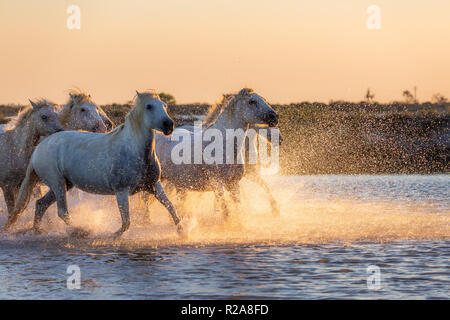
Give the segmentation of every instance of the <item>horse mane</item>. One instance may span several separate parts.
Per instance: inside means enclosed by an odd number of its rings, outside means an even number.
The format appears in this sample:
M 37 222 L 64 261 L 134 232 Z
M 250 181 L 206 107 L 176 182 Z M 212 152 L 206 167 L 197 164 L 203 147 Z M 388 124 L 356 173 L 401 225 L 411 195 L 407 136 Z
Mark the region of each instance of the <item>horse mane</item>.
M 5 131 L 12 130 L 16 128 L 24 126 L 27 122 L 31 116 L 34 110 L 35 109 L 31 106 L 27 106 L 19 111 L 16 117 L 12 118 L 7 124 L 5 128 Z M 40 99 L 36 101 L 32 101 L 35 103 L 36 107 L 38 110 L 42 108 L 48 107 L 52 107 L 55 108 L 59 105 L 49 100 L 45 99 Z
M 254 93 L 254 90 L 250 88 L 243 88 L 237 93 L 231 93 L 223 94 L 220 100 L 212 106 L 210 107 L 208 112 L 202 122 L 202 125 L 208 127 L 212 126 L 216 122 L 219 117 L 225 110 L 231 114 L 233 113 L 237 102 L 241 99 L 246 97 Z
M 70 97 L 67 103 L 63 106 L 58 115 L 58 120 L 60 121 L 61 125 L 65 126 L 69 121 L 71 116 L 72 109 L 74 105 L 79 105 L 86 102 L 90 102 L 93 103 L 91 98 L 90 95 L 84 92 L 79 89 L 74 89 L 70 91 L 69 92 Z

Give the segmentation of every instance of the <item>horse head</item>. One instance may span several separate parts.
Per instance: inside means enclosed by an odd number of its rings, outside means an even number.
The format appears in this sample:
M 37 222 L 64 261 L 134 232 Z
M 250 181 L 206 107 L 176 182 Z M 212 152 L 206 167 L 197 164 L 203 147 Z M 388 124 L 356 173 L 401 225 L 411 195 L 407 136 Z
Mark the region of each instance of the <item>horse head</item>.
M 169 116 L 167 112 L 167 106 L 159 97 L 156 93 L 152 92 L 146 92 L 140 93 L 136 91 L 137 95 L 136 102 L 136 106 L 133 112 L 134 121 L 142 124 L 144 128 L 152 130 L 151 129 L 164 133 L 165 135 L 169 135 L 173 132 L 174 128 L 174 122 Z
M 63 108 L 60 114 L 60 120 L 67 130 L 84 130 L 86 131 L 103 133 L 113 128 L 113 124 L 100 107 L 93 102 L 90 95 L 82 92 L 71 92 L 69 101 Z
M 54 103 L 43 99 L 36 102 L 29 100 L 32 107 L 23 112 L 25 113 L 19 114 L 19 118 L 16 127 L 22 125 L 20 124 L 26 121 L 30 128 L 34 128 L 39 136 L 47 136 L 60 131 L 64 130 L 59 121 L 58 120 L 57 110 L 58 106 Z
M 231 99 L 230 103 L 235 103 L 234 110 L 235 114 L 243 119 L 247 123 L 251 125 L 259 124 L 263 125 L 267 125 L 270 127 L 276 127 L 278 123 L 278 115 L 263 97 L 258 94 L 251 89 L 245 88 L 235 95 Z

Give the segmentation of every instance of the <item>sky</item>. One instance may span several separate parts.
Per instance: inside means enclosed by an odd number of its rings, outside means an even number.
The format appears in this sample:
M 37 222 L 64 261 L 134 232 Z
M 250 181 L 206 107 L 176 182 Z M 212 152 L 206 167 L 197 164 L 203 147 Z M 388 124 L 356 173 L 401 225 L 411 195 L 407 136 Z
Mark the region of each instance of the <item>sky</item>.
M 46 97 L 62 104 L 67 98 L 69 89 L 77 87 L 89 92 L 95 101 L 101 104 L 114 102 L 121 103 L 132 99 L 136 90 L 152 89 L 173 94 L 179 103 L 206 102 L 211 103 L 219 99 L 222 93 L 238 90 L 250 86 L 272 103 L 342 100 L 362 101 L 368 87 L 375 93 L 375 100 L 382 102 L 401 101 L 403 90 L 417 88 L 417 98 L 421 101 L 429 101 L 434 93 L 438 92 L 450 98 L 450 0 L 242 0 L 166 0 L 162 1 L 136 0 L 0 0 L 0 103 L 26 103 L 28 98 Z M 67 20 L 72 16 L 66 10 L 71 4 L 80 7 L 80 29 L 68 29 Z M 366 22 L 373 14 L 366 11 L 371 4 L 380 7 L 380 29 L 369 29 Z

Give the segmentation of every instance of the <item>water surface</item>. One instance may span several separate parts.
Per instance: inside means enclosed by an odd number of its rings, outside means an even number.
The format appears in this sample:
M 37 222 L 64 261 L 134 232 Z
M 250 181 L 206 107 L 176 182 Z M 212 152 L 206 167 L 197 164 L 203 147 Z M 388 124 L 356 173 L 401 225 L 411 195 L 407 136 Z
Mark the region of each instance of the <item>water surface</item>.
M 139 299 L 254 298 L 299 299 L 348 298 L 448 299 L 450 286 L 450 192 L 448 175 L 429 176 L 306 176 L 272 177 L 267 178 L 281 206 L 281 217 L 274 217 L 263 191 L 248 181 L 242 181 L 242 206 L 234 209 L 231 219 L 226 222 L 214 212 L 211 194 L 191 194 L 184 209 L 186 238 L 178 237 L 167 213 L 159 204 L 152 205 L 149 222 L 137 198 L 133 199 L 132 226 L 119 242 L 109 237 L 120 225 L 120 217 L 113 198 L 71 193 L 69 207 L 75 223 L 91 230 L 91 236 L 86 239 L 69 238 L 53 207 L 45 218 L 43 226 L 47 233 L 41 236 L 14 233 L 0 236 L 0 298 L 5 299 Z M 68 265 L 78 265 L 81 271 L 81 290 L 67 290 Z M 368 266 L 379 266 L 381 281 L 379 290 L 368 289 Z M 19 221 L 16 231 L 31 226 L 33 202 Z M 0 223 L 7 219 L 2 201 Z

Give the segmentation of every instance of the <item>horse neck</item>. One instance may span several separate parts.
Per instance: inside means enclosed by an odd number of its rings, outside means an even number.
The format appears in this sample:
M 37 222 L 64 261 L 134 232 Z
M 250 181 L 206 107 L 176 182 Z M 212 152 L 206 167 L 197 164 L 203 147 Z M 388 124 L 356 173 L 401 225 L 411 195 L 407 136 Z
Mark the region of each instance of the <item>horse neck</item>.
M 14 147 L 22 153 L 22 154 L 31 156 L 32 153 L 35 147 L 39 142 L 40 136 L 37 131 L 33 126 L 28 123 L 21 125 L 12 130 L 13 131 L 12 140 L 13 138 Z
M 226 135 L 226 130 L 229 129 L 237 130 L 242 129 L 246 133 L 249 128 L 249 124 L 242 119 L 243 118 L 235 114 L 231 114 L 225 111 L 218 117 L 217 121 L 210 127 L 220 130 L 224 139 L 225 139 Z M 241 144 L 238 144 L 237 139 L 235 139 L 234 144 L 235 158 L 242 150 L 242 148 L 245 143 L 245 138 Z
M 241 129 L 245 132 L 249 129 L 249 124 L 236 115 L 234 114 L 230 115 L 225 111 L 218 117 L 217 121 L 210 127 L 220 130 L 224 135 L 227 129 Z
M 131 123 L 131 119 L 127 118 L 125 122 L 124 127 L 120 134 L 124 137 L 125 143 L 131 144 L 134 149 L 135 147 L 136 153 L 144 157 L 149 154 L 153 155 L 155 151 L 155 139 L 153 130 L 142 129 L 139 125 Z M 134 142 L 130 143 L 129 138 Z

